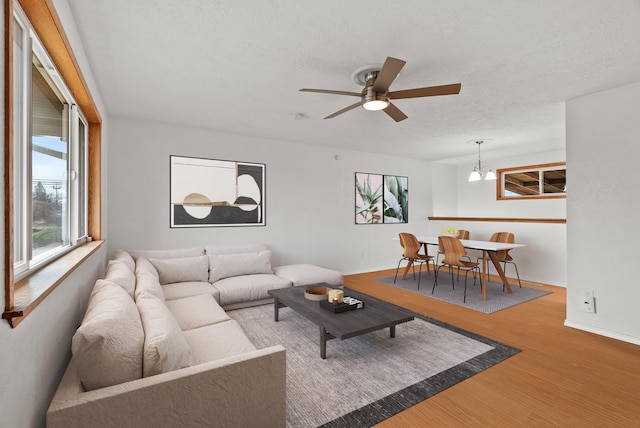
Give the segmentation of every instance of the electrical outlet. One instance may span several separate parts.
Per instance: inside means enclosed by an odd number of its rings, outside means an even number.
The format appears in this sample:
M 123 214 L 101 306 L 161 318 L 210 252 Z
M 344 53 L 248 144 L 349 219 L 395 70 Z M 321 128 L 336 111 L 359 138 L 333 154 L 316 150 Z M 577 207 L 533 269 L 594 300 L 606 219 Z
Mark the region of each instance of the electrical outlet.
M 583 291 L 581 294 L 582 309 L 584 312 L 591 313 L 595 313 L 595 299 L 593 295 L 593 291 Z

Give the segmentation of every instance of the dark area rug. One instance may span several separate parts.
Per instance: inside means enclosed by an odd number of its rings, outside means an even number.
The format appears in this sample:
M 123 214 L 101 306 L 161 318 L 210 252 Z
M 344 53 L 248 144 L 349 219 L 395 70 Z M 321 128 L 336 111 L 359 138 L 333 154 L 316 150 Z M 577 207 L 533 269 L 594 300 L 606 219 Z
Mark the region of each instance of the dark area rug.
M 280 322 L 273 321 L 273 305 L 262 306 L 228 311 L 231 317 L 238 321 L 252 342 L 259 348 L 280 344 L 287 349 L 287 427 L 368 427 L 386 419 L 516 354 L 519 350 L 433 319 L 417 315 L 415 320 L 396 326 L 396 338 L 390 338 L 388 329 L 374 332 L 345 340 L 334 339 L 327 343 L 327 360 L 322 360 L 319 355 L 319 328 L 289 308 L 280 308 Z
M 405 280 L 401 280 L 401 269 L 394 285 L 394 276 L 376 279 L 375 281 L 417 293 L 421 295 L 461 306 L 488 314 L 498 311 L 541 297 L 550 293 L 544 290 L 511 284 L 512 293 L 504 292 L 502 282 L 487 281 L 487 300 L 482 302 L 480 280 L 476 278 L 476 285 L 474 286 L 472 273 L 468 273 L 466 302 L 463 302 L 464 285 L 465 275 L 462 271 L 459 278 L 454 270 L 454 288 L 452 284 L 451 275 L 446 269 L 440 269 L 438 276 L 438 284 L 432 295 L 435 275 L 433 271 L 429 277 L 423 269 L 420 279 L 420 289 L 418 289 L 418 271 L 414 279 L 412 272 L 408 273 Z

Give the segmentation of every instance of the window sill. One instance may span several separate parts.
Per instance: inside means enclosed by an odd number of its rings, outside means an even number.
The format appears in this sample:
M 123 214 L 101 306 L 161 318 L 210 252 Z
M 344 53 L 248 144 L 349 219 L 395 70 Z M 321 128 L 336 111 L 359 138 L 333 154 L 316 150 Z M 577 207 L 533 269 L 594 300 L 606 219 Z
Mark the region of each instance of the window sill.
M 73 250 L 29 276 L 16 283 L 14 287 L 14 306 L 9 310 L 5 310 L 2 317 L 14 328 L 31 312 L 60 284 L 76 269 L 88 258 L 98 250 L 104 242 L 103 240 L 96 240 L 83 245 Z

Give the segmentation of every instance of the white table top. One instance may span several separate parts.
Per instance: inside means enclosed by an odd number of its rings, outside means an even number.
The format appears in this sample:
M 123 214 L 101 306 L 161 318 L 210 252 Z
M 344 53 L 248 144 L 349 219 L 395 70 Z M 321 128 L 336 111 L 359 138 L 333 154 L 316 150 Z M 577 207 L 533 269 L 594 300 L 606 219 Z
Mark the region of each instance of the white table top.
M 487 241 L 467 240 L 460 240 L 464 247 L 468 249 L 482 250 L 489 251 L 497 251 L 508 250 L 520 247 L 527 246 L 523 244 L 509 243 L 504 243 Z M 423 244 L 438 245 L 438 237 L 424 236 L 417 236 L 418 241 Z

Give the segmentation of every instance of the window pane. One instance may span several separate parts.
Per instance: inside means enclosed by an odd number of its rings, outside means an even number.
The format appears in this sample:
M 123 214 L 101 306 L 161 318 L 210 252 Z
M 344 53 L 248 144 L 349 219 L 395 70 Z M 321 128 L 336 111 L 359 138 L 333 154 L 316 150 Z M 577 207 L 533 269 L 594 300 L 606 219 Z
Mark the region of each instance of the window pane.
M 545 193 L 564 193 L 566 188 L 566 169 L 560 169 L 556 170 L 543 171 L 543 184 L 544 182 L 543 191 Z
M 528 172 L 521 172 L 506 174 L 504 176 L 504 182 L 505 196 L 520 196 L 539 195 L 539 171 L 530 171 Z
M 57 91 L 48 78 L 46 72 L 34 56 L 32 71 L 32 139 L 31 143 L 32 191 L 32 257 L 35 258 L 68 242 L 67 234 L 68 222 L 68 188 L 67 184 L 68 168 L 68 109 L 66 104 L 61 101 Z

